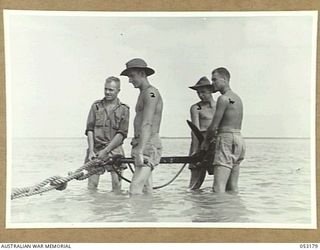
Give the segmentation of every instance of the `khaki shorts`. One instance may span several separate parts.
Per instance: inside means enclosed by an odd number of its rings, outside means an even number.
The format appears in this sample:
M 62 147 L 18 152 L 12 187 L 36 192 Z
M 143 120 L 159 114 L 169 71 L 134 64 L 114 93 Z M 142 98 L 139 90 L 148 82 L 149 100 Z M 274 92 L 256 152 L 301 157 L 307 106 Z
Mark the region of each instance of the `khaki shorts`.
M 243 161 L 245 154 L 245 145 L 243 137 L 242 137 L 240 132 L 236 131 L 220 131 L 217 136 L 217 140 L 215 148 L 215 155 L 213 165 L 216 166 L 222 166 L 226 167 L 230 169 L 234 169 L 232 168 L 239 165 Z
M 156 165 L 158 165 L 159 164 L 161 159 L 162 153 L 162 147 L 161 140 L 159 136 L 160 135 L 153 135 L 149 141 L 147 142 L 143 152 L 144 160 L 145 158 L 148 162 L 149 163 L 142 165 L 146 167 L 151 167 L 152 170 Z M 133 138 L 131 143 L 132 147 L 131 155 L 134 159 L 136 157 L 138 152 L 136 150 L 138 145 L 137 143 L 138 139 L 137 138 Z

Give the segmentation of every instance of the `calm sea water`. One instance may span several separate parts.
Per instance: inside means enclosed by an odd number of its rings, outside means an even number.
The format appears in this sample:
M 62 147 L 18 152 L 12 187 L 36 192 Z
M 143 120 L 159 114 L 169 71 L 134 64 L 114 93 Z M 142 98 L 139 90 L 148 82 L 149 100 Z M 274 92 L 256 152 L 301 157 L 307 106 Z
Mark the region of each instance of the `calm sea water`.
M 186 167 L 179 177 L 170 185 L 161 189 L 155 190 L 153 196 L 146 196 L 130 197 L 128 193 L 129 184 L 123 181 L 123 192 L 119 194 L 112 194 L 110 176 L 107 172 L 101 177 L 98 191 L 88 191 L 86 187 L 87 181 L 70 181 L 67 190 L 61 191 L 55 190 L 39 195 L 11 200 L 10 204 L 8 221 L 13 224 L 25 223 L 26 228 L 35 224 L 55 227 L 55 223 L 84 223 L 90 225 L 97 222 L 97 226 L 108 226 L 108 223 L 139 222 L 151 222 L 155 227 L 163 222 L 197 224 L 223 223 L 227 226 L 231 223 L 239 223 L 245 225 L 249 223 L 263 223 L 267 227 L 272 224 L 287 225 L 303 225 L 312 223 L 311 177 L 310 146 L 310 139 L 246 139 L 247 148 L 246 159 L 242 164 L 239 183 L 239 194 L 216 194 L 211 191 L 214 176 L 207 176 L 200 191 L 189 191 L 187 188 L 191 172 Z M 13 139 L 12 149 L 11 187 L 23 187 L 37 184 L 48 177 L 55 175 L 66 176 L 68 172 L 82 166 L 86 148 L 86 138 L 70 139 L 36 139 Z M 162 156 L 181 155 L 186 155 L 189 148 L 190 139 L 163 139 L 164 152 Z M 170 180 L 180 168 L 180 164 L 173 165 L 160 165 L 155 169 L 153 178 L 155 186 L 163 184 Z M 128 139 L 124 146 L 128 157 L 130 150 Z M 131 172 L 127 169 L 124 176 L 131 179 Z

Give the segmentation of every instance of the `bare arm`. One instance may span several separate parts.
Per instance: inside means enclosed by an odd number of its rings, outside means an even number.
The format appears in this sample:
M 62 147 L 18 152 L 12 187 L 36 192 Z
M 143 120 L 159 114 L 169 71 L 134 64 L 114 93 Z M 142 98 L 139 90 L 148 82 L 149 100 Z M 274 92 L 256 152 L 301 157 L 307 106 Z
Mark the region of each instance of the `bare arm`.
M 106 156 L 108 154 L 114 149 L 121 145 L 123 143 L 123 139 L 124 139 L 123 135 L 119 133 L 117 133 L 113 138 L 109 144 L 103 150 L 99 151 L 98 156 L 98 157 L 102 158 Z
M 228 104 L 228 101 L 226 97 L 222 95 L 217 100 L 216 110 L 212 121 L 207 130 L 206 138 L 205 139 L 201 147 L 201 148 L 205 150 L 208 149 L 209 145 L 213 138 L 215 136 L 226 109 Z
M 88 159 L 90 160 L 94 157 L 96 156 L 94 152 L 94 141 L 93 134 L 95 123 L 95 114 L 93 110 L 94 109 L 94 105 L 92 105 L 89 113 L 88 116 L 87 120 L 87 124 L 85 134 L 87 135 L 88 151 Z
M 216 133 L 216 132 L 223 117 L 225 111 L 228 105 L 228 101 L 226 97 L 222 95 L 222 96 L 219 97 L 217 101 L 216 110 L 212 121 L 207 130 L 207 131 L 209 135 L 212 134 Z
M 98 157 L 99 157 L 103 158 L 113 150 L 123 144 L 123 140 L 127 137 L 128 132 L 129 120 L 129 108 L 123 110 L 123 114 L 122 119 L 121 119 L 119 128 L 116 132 L 115 136 L 114 136 L 109 144 L 102 150 L 98 153 Z
M 91 158 L 94 157 L 95 157 L 94 148 L 94 142 L 93 135 L 93 131 L 88 131 L 87 134 L 87 139 L 89 154 L 89 160 L 93 159 Z
M 200 128 L 199 116 L 199 112 L 196 105 L 192 105 L 190 109 L 190 114 L 192 123 L 198 128 Z M 196 152 L 198 147 L 198 141 L 196 137 L 192 131 L 191 134 L 192 139 L 191 144 L 189 155 L 190 153 L 190 155 Z
M 151 131 L 153 123 L 154 115 L 156 111 L 156 107 L 160 97 L 159 93 L 156 90 L 152 89 L 148 89 L 144 95 L 143 98 L 143 109 L 141 127 L 141 133 L 139 138 L 139 142 L 137 148 L 137 152 L 141 155 L 143 151 L 146 144 L 150 138 L 151 134 L 152 131 Z

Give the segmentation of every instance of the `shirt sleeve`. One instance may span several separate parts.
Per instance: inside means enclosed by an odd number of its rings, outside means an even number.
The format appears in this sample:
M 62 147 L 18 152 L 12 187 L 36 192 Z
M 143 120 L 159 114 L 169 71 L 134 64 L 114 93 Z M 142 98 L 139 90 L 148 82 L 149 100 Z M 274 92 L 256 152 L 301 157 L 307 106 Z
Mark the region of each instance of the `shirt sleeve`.
M 129 122 L 129 118 L 130 114 L 129 109 L 128 107 L 124 107 L 123 110 L 122 120 L 121 118 L 119 129 L 115 132 L 118 133 L 119 133 L 123 135 L 123 139 L 127 138 L 128 132 Z
M 92 105 L 88 115 L 86 127 L 85 133 L 86 137 L 88 135 L 88 131 L 94 131 L 95 121 L 95 116 L 94 107 L 95 109 L 94 105 Z

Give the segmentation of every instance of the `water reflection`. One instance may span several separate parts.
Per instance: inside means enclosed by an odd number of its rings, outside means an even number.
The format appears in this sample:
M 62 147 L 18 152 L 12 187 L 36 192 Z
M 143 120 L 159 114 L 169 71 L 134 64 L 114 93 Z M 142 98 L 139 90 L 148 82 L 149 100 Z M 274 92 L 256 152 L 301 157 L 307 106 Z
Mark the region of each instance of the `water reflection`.
M 124 191 L 116 193 L 109 191 L 87 190 L 86 196 L 90 197 L 87 204 L 91 211 L 91 216 L 85 215 L 88 217 L 88 221 L 97 222 L 138 222 L 153 222 L 158 221 L 156 214 L 156 210 L 154 205 L 155 201 L 154 197 L 151 195 L 140 195 L 130 196 L 128 191 Z M 160 199 L 155 199 L 158 201 Z
M 191 191 L 186 194 L 185 199 L 189 201 L 192 206 L 191 207 L 188 212 L 192 215 L 192 222 L 248 222 L 248 210 L 244 204 L 244 202 L 239 194 L 233 193 L 213 193 L 210 188 L 197 191 Z
M 128 183 L 123 183 L 124 192 L 119 194 L 110 193 L 110 178 L 101 178 L 101 184 L 96 192 L 90 192 L 86 190 L 86 181 L 79 182 L 75 181 L 69 182 L 67 190 L 61 191 L 52 191 L 39 195 L 17 199 L 10 201 L 11 209 L 8 220 L 13 223 L 40 223 L 81 223 L 92 222 L 108 226 L 108 222 L 201 222 L 223 222 L 230 223 L 234 222 L 275 223 L 310 223 L 314 213 L 314 200 L 311 195 L 314 191 L 310 183 L 310 173 L 312 165 L 310 163 L 310 140 L 261 140 L 256 139 L 247 141 L 248 153 L 241 170 L 239 187 L 240 193 L 236 195 L 228 194 L 218 195 L 211 192 L 212 180 L 207 178 L 203 185 L 204 189 L 197 192 L 186 191 L 190 176 L 188 171 L 184 171 L 175 181 L 165 188 L 155 191 L 152 197 L 140 196 L 130 198 L 127 191 L 129 187 Z M 33 185 L 46 178 L 53 175 L 65 176 L 68 171 L 82 165 L 82 153 L 86 146 L 86 140 L 70 139 L 16 140 L 13 146 L 14 151 L 12 168 L 11 187 L 23 187 Z M 164 140 L 165 155 L 184 155 L 189 146 L 189 141 L 182 139 Z M 179 166 L 171 166 L 161 165 L 156 171 L 156 185 L 164 183 L 177 173 Z M 132 173 L 128 172 L 128 179 Z
M 129 198 L 128 204 L 130 208 L 130 216 L 128 219 L 129 222 L 144 222 L 142 221 L 150 222 L 154 222 L 158 221 L 157 214 L 156 216 L 155 210 L 156 212 L 155 205 L 155 200 L 153 195 L 134 195 Z
M 96 190 L 86 190 L 86 196 L 88 197 L 86 206 L 90 209 L 90 213 L 85 216 L 88 222 L 97 222 L 101 223 L 112 222 L 121 222 L 125 221 L 126 214 L 128 213 L 128 208 L 127 204 L 128 198 L 128 193 L 125 191 L 120 192 L 116 192 Z

